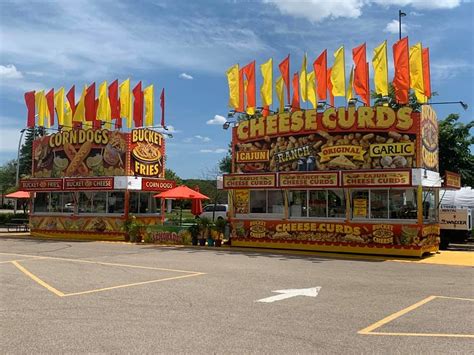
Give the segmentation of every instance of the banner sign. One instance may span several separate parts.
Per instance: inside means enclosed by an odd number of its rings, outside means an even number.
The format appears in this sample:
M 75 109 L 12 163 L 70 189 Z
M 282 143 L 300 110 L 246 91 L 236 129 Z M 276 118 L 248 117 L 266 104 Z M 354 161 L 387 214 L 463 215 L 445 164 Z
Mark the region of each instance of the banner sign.
M 236 189 L 259 188 L 271 188 L 276 187 L 276 178 L 275 174 L 239 174 L 231 175 L 233 174 L 228 174 L 223 176 L 224 182 L 224 189 Z
M 342 172 L 342 187 L 388 187 L 392 186 L 396 187 L 407 186 L 411 186 L 411 170 L 405 170 L 393 171 L 395 170 L 383 171 L 377 171 L 355 172 Z
M 461 188 L 461 178 L 460 174 L 448 171 L 445 171 L 444 187 L 448 188 L 459 189 Z
M 411 108 L 403 107 L 395 111 L 391 108 L 382 106 L 372 107 L 362 106 L 358 108 L 330 108 L 323 112 L 311 110 L 288 112 L 241 121 L 233 130 L 232 148 L 233 164 L 233 173 L 254 173 L 277 172 L 377 169 L 386 168 L 416 168 L 421 149 L 418 145 L 420 133 L 420 114 L 412 112 Z M 269 151 L 269 158 L 266 157 L 265 151 Z
M 90 129 L 86 130 L 78 129 L 79 130 L 61 131 L 51 135 L 47 135 L 33 141 L 33 159 L 32 176 L 38 178 L 86 176 L 106 176 L 125 175 L 126 168 L 127 134 L 116 131 L 100 130 L 96 130 Z
M 64 178 L 64 190 L 113 190 L 114 188 L 113 177 L 107 177 L 103 178 Z
M 420 158 L 419 167 L 426 168 L 437 172 L 439 169 L 439 156 L 438 137 L 439 133 L 437 117 L 435 111 L 428 105 L 422 105 L 421 120 L 421 139 L 419 139 L 419 146 Z
M 329 172 L 325 173 L 319 172 L 315 172 L 313 173 L 279 173 L 279 182 L 278 186 L 286 188 L 299 187 L 306 187 L 306 188 L 310 186 L 315 188 L 320 187 L 339 187 L 338 172 Z
M 147 178 L 142 178 L 142 191 L 165 191 L 176 187 L 176 181 L 172 180 L 166 180 Z
M 164 178 L 165 170 L 164 162 L 165 150 L 165 142 L 162 134 L 158 132 L 148 129 L 133 129 L 130 134 L 130 153 L 130 174 L 138 176 L 159 177 Z
M 39 192 L 44 191 L 55 191 L 63 189 L 63 179 L 25 179 L 20 181 L 20 190 L 27 191 L 35 191 Z

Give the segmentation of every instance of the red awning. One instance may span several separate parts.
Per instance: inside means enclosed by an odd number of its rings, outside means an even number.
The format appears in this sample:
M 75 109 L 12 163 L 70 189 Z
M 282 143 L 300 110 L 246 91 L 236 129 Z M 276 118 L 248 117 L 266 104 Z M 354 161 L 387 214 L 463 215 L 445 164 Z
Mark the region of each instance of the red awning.
M 25 199 L 30 198 L 30 192 L 24 191 L 18 191 L 5 195 L 6 198 L 10 198 Z
M 197 199 L 201 200 L 204 199 L 208 199 L 210 198 L 206 196 L 197 191 L 193 190 L 186 186 L 182 185 L 177 187 L 153 196 L 155 197 L 167 199 L 193 199 L 191 200 Z

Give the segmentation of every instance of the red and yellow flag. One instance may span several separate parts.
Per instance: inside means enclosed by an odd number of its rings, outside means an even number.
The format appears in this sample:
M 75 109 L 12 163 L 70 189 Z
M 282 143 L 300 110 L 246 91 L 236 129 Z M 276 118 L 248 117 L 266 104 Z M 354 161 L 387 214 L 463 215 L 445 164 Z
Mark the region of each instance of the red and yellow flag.
M 290 56 L 288 53 L 288 55 L 279 65 L 279 67 L 282 78 L 287 90 L 287 96 L 288 104 L 290 101 L 290 81 L 289 83 L 290 77 Z
M 365 103 L 366 106 L 370 106 L 370 99 L 369 76 L 368 65 L 366 57 L 366 45 L 365 43 L 357 47 L 352 50 L 354 65 L 355 63 L 354 74 L 354 80 L 353 84 L 355 93 L 360 96 L 361 100 Z
M 409 51 L 408 36 L 396 42 L 393 46 L 394 68 L 395 69 L 393 81 L 393 85 L 395 90 L 396 101 L 401 104 L 407 104 L 409 101 L 410 77 L 409 58 Z
M 328 81 L 327 77 L 328 73 L 327 66 L 327 50 L 324 50 L 316 60 L 314 61 L 313 66 L 315 74 L 317 85 L 317 91 L 318 99 L 323 100 L 327 100 L 327 85 Z

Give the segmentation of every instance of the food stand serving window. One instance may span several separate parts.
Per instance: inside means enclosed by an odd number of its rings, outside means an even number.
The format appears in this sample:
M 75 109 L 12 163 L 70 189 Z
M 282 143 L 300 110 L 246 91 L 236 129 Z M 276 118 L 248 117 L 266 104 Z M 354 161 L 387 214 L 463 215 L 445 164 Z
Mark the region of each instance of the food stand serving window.
M 362 218 L 369 219 L 411 219 L 416 220 L 417 216 L 416 203 L 416 189 L 368 189 L 366 190 L 352 190 L 352 219 L 358 219 Z
M 160 209 L 159 204 L 156 198 L 152 197 L 157 193 L 139 192 L 130 192 L 130 206 L 129 211 L 133 214 L 160 214 Z
M 301 217 L 326 218 L 344 218 L 346 214 L 345 211 L 345 205 L 344 194 L 341 189 L 336 189 L 334 190 L 290 190 L 289 195 L 290 217 L 296 218 Z
M 279 190 L 251 190 L 249 198 L 250 202 L 250 214 L 283 214 L 284 202 L 283 192 Z

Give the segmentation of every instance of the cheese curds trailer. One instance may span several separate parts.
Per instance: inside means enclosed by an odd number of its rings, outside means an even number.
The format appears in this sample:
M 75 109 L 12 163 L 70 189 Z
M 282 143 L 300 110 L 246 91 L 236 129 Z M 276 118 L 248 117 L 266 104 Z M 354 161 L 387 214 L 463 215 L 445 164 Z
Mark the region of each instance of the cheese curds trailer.
M 113 131 L 102 129 L 74 129 L 61 131 L 38 138 L 33 143 L 33 157 L 32 178 L 20 180 L 20 189 L 31 192 L 33 196 L 30 211 L 30 227 L 32 236 L 51 236 L 74 237 L 107 240 L 123 240 L 126 236 L 124 224 L 131 215 L 136 216 L 138 222 L 147 225 L 163 224 L 165 210 L 163 203 L 153 197 L 156 193 L 176 187 L 174 181 L 164 179 L 165 167 L 165 141 L 162 133 L 149 129 L 134 129 L 129 132 Z
M 422 112 L 413 112 L 409 106 L 395 110 L 387 106 L 329 108 L 322 112 L 311 110 L 288 112 L 237 122 L 232 133 L 232 173 L 223 176 L 223 186 L 229 193 L 232 246 L 277 248 L 392 255 L 418 256 L 438 250 L 440 230 L 437 217 L 438 193 L 442 180 L 438 172 L 438 125 L 435 112 L 429 105 L 422 105 Z

